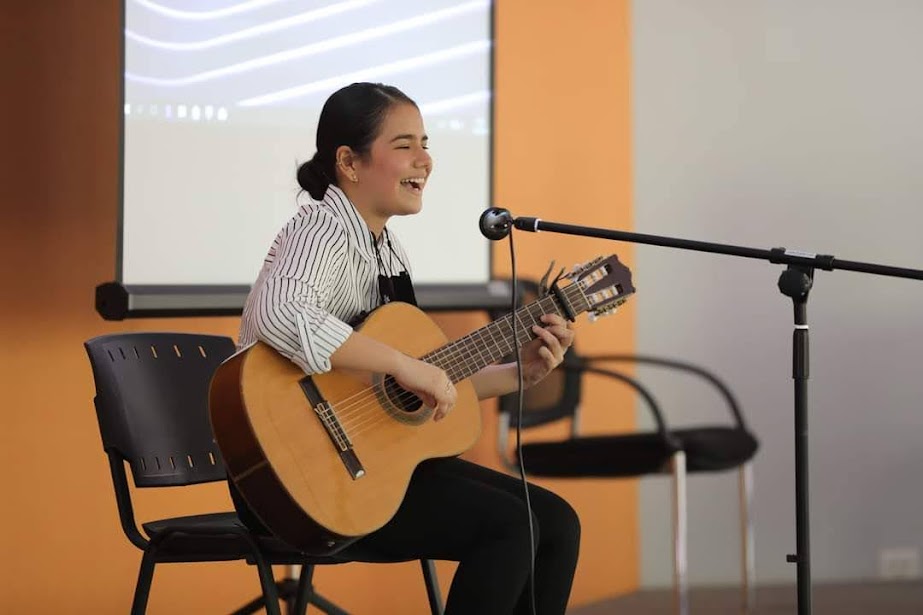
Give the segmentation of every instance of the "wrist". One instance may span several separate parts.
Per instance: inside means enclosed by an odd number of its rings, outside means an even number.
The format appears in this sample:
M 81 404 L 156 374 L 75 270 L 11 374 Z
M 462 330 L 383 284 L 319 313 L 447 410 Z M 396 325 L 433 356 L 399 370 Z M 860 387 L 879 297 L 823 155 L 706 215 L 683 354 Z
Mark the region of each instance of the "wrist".
M 410 367 L 414 359 L 411 357 L 397 350 L 394 350 L 390 363 L 391 363 L 391 367 L 388 373 L 397 378 L 402 377 Z

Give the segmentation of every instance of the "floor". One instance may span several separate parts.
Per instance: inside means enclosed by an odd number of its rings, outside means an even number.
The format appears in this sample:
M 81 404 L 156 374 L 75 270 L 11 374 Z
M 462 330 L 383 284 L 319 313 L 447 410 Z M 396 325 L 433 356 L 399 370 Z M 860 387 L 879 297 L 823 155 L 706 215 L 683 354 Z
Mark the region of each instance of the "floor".
M 812 590 L 812 612 L 817 615 L 923 615 L 923 581 L 908 582 L 832 584 L 815 584 Z M 645 590 L 632 594 L 569 610 L 567 615 L 673 615 L 673 599 L 671 590 Z M 742 615 L 741 596 L 737 588 L 693 588 L 690 593 L 690 615 Z M 755 608 L 747 615 L 776 615 L 797 613 L 796 587 L 792 586 L 759 587 L 756 592 Z

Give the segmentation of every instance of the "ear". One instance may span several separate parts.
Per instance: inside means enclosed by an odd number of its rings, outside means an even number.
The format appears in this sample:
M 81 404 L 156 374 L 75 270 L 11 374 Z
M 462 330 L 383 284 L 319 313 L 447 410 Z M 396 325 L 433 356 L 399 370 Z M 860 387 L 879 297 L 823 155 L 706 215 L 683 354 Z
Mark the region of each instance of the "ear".
M 347 180 L 353 182 L 358 182 L 357 167 L 358 157 L 354 151 L 349 147 L 344 145 L 337 148 L 336 153 L 336 166 L 337 174 Z

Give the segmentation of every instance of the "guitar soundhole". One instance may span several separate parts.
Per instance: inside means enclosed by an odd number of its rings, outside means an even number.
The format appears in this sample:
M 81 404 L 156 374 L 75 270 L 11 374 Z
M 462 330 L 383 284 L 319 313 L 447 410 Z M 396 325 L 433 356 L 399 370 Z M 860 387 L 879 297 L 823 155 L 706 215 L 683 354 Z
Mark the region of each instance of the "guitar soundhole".
M 422 400 L 412 393 L 403 388 L 396 382 L 392 376 L 387 376 L 384 381 L 383 386 L 389 404 L 405 412 L 414 412 L 420 409 L 423 404 Z
M 381 404 L 393 418 L 405 423 L 418 424 L 428 419 L 432 414 L 433 410 L 425 406 L 420 398 L 403 388 L 391 376 L 387 376 L 382 380 L 378 380 L 376 388 Z

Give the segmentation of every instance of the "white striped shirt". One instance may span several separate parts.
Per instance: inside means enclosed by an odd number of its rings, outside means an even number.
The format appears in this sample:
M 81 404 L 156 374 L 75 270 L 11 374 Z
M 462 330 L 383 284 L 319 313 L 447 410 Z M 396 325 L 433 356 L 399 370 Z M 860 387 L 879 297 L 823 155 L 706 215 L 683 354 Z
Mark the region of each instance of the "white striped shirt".
M 308 200 L 278 234 L 272 244 L 245 304 L 239 335 L 238 349 L 260 340 L 270 345 L 309 374 L 330 371 L 330 356 L 341 346 L 353 331 L 348 323 L 377 307 L 381 301 L 378 285 L 378 275 L 397 275 L 410 262 L 394 233 L 386 232 L 397 258 L 388 247 L 384 231 L 378 239 L 378 248 L 385 270 L 380 272 L 376 249 L 370 229 L 355 207 L 340 189 L 331 184 L 321 202 Z

